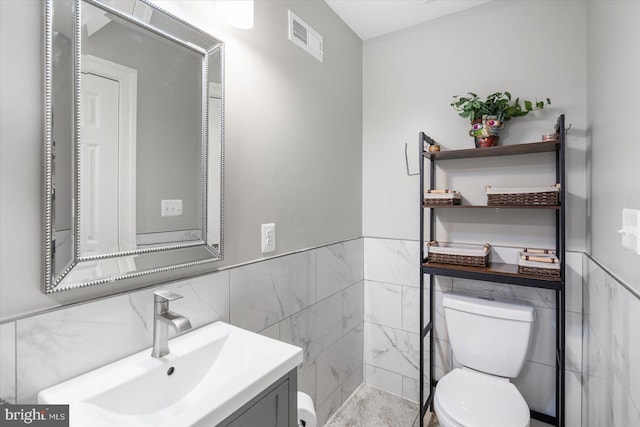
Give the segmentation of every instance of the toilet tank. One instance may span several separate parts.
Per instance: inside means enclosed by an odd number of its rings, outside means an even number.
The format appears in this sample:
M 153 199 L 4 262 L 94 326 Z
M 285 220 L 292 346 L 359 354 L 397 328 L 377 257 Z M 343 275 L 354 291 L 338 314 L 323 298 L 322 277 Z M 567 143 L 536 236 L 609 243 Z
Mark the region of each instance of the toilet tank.
M 511 378 L 517 377 L 524 363 L 529 345 L 535 314 L 533 306 L 527 302 L 467 294 L 443 293 L 443 304 L 448 334 L 454 355 L 457 361 L 470 368 L 494 375 Z

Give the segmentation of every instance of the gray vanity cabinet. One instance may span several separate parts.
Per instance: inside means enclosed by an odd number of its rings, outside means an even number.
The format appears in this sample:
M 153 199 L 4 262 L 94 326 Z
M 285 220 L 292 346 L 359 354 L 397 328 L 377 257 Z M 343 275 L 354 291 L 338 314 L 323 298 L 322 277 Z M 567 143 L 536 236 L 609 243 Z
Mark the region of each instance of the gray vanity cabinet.
M 297 373 L 295 368 L 273 384 L 221 423 L 218 427 L 297 427 Z

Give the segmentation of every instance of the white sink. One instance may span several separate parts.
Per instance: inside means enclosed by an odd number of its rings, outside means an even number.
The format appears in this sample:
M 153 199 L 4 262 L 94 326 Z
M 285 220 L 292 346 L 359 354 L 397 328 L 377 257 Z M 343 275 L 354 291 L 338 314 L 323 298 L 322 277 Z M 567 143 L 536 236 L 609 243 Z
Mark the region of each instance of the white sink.
M 302 350 L 298 347 L 268 338 L 222 322 L 216 322 L 173 339 L 169 343 L 171 354 L 159 359 L 151 358 L 149 349 L 44 390 L 38 394 L 38 404 L 70 404 L 70 426 L 168 426 L 215 426 L 303 361 Z

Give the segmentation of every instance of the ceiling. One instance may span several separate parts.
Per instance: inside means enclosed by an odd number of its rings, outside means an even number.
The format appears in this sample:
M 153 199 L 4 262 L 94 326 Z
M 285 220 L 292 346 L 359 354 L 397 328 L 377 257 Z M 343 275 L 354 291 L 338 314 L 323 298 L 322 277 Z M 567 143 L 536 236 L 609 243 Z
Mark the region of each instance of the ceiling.
M 365 40 L 406 28 L 486 3 L 492 0 L 324 0 L 331 8 L 361 39 Z

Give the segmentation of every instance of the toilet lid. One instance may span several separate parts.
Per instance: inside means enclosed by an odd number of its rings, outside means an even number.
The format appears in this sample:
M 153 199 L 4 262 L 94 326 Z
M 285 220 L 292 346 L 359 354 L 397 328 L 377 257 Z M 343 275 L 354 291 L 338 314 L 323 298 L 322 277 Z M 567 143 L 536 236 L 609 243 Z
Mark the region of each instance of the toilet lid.
M 443 377 L 437 384 L 435 398 L 441 411 L 445 412 L 445 417 L 452 419 L 458 424 L 467 427 L 527 427 L 530 420 L 530 411 L 524 399 L 515 386 L 508 381 L 485 374 L 466 369 L 455 369 Z

